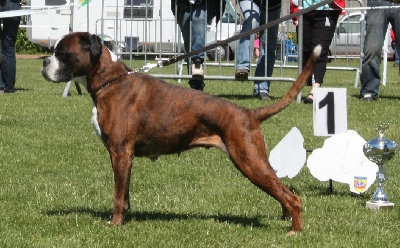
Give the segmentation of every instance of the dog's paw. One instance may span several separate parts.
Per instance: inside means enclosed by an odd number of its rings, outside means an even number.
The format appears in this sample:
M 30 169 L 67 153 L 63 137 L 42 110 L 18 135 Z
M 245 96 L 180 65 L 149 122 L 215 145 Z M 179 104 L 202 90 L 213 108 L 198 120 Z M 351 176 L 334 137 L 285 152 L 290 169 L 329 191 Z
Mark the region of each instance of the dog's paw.
M 287 215 L 282 215 L 281 218 L 281 220 L 287 221 L 291 221 L 292 219 L 292 217 L 290 215 L 286 216 Z
M 297 232 L 292 230 L 290 231 L 285 235 L 288 236 L 294 236 L 298 233 Z

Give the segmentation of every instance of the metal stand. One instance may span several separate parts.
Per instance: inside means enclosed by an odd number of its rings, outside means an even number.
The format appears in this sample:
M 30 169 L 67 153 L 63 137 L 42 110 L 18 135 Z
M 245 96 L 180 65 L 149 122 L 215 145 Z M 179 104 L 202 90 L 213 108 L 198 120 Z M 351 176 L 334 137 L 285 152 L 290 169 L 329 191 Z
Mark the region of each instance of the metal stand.
M 67 97 L 69 93 L 71 87 L 72 81 L 69 81 L 66 86 L 63 93 L 63 97 Z M 74 83 L 78 93 L 78 95 L 82 95 L 82 91 L 80 86 L 79 83 L 75 82 Z

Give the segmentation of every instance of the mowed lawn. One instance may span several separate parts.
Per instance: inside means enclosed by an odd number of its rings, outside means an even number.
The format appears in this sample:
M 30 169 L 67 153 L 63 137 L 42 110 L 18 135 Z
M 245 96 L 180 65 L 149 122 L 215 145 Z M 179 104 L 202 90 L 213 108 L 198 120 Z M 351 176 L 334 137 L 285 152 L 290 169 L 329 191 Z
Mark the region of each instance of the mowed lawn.
M 281 180 L 302 198 L 303 208 L 304 231 L 293 237 L 284 236 L 290 230 L 291 222 L 280 220 L 281 210 L 279 203 L 254 186 L 237 171 L 227 156 L 217 149 L 196 149 L 177 155 L 163 156 L 154 162 L 145 158 L 134 158 L 133 163 L 130 193 L 132 210 L 126 215 L 126 224 L 121 227 L 112 227 L 106 224 L 111 220 L 113 204 L 113 176 L 109 156 L 90 124 L 92 104 L 90 97 L 86 91 L 80 96 L 73 86 L 68 97 L 62 97 L 65 85 L 47 82 L 39 75 L 42 61 L 38 59 L 18 59 L 17 64 L 17 90 L 15 94 L 0 95 L 0 247 L 400 247 L 400 153 L 385 165 L 388 179 L 383 187 L 395 206 L 391 211 L 376 211 L 365 208 L 365 204 L 371 197 L 376 188 L 376 184 L 360 196 L 350 193 L 348 185 L 333 182 L 333 193 L 328 192 L 329 183 L 317 181 L 305 165 L 296 177 Z M 377 124 L 381 121 L 390 122 L 390 127 L 385 134 L 389 139 L 400 141 L 400 83 L 399 71 L 389 62 L 388 67 L 388 84 L 381 87 L 379 100 L 371 103 L 359 101 L 359 88 L 354 88 L 355 72 L 349 71 L 328 70 L 323 87 L 347 88 L 348 102 L 348 129 L 355 130 L 367 141 L 377 136 Z M 313 136 L 313 114 L 312 105 L 292 103 L 287 109 L 263 123 L 262 128 L 269 147 L 273 148 L 292 127 L 298 127 L 304 138 L 304 146 L 308 149 L 321 148 L 326 138 Z M 270 104 L 280 99 L 290 86 L 289 82 L 272 82 L 271 102 L 262 102 L 251 97 L 253 82 L 209 81 L 205 87 L 206 92 L 247 107 L 252 108 Z M 297 70 L 283 69 L 283 76 L 296 77 Z M 188 87 L 186 81 L 167 80 L 170 83 Z M 131 66 L 137 68 L 144 65 L 145 61 L 135 60 Z M 223 74 L 233 76 L 233 68 L 223 68 Z M 358 66 L 359 60 L 350 61 L 351 66 Z M 342 66 L 343 62 L 339 61 L 328 66 Z M 175 68 L 171 66 L 162 69 L 171 71 Z M 215 73 L 221 69 L 215 68 L 208 72 Z M 275 69 L 275 75 L 279 75 L 280 69 Z M 303 97 L 309 92 L 306 87 Z

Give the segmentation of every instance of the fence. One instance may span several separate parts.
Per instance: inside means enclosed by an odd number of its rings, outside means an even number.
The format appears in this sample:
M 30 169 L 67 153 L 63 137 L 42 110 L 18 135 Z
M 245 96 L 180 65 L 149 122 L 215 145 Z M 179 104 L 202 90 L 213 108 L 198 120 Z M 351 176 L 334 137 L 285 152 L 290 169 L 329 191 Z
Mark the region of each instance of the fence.
M 334 65 L 327 67 L 327 70 L 346 70 L 355 72 L 354 82 L 354 86 L 357 87 L 359 81 L 361 66 L 361 59 L 360 62 L 360 67 L 351 67 L 347 62 L 346 66 L 337 66 L 335 61 L 340 60 L 360 59 L 362 48 L 364 34 L 363 30 L 364 19 L 360 20 L 360 15 L 351 15 L 347 14 L 348 18 L 341 18 L 330 49 L 331 53 L 330 59 Z M 275 67 L 279 72 L 277 77 L 261 77 L 249 76 L 248 81 L 259 80 L 282 81 L 295 82 L 294 78 L 284 76 L 284 69 L 299 69 L 298 63 L 301 57 L 298 53 L 298 46 L 296 42 L 297 35 L 295 27 L 290 20 L 279 25 L 279 32 Z M 204 65 L 204 80 L 235 80 L 234 74 L 236 65 L 235 58 L 237 54 L 238 41 L 225 47 L 219 47 L 212 51 L 207 52 L 208 59 Z M 237 6 L 237 1 L 230 1 L 231 7 L 226 7 L 227 11 L 221 14 L 221 22 L 217 24 L 208 25 L 205 39 L 208 43 L 227 38 L 226 34 L 222 35 L 220 30 L 229 29 L 234 30 L 227 35 L 232 36 L 240 32 L 242 20 L 240 10 Z M 175 55 L 184 52 L 183 48 L 183 43 L 180 38 L 180 31 L 175 21 L 173 30 L 177 33 L 174 33 L 175 41 L 181 41 L 180 46 L 169 46 L 173 49 L 163 47 L 162 49 L 150 51 L 136 52 L 133 57 L 129 51 L 119 52 L 120 55 L 130 55 L 129 60 L 140 55 L 145 56 L 144 64 L 150 63 L 147 59 L 149 55 L 155 55 L 158 60 L 174 54 L 173 48 L 175 51 Z M 151 73 L 153 75 L 162 78 L 176 79 L 180 81 L 183 79 L 191 79 L 190 73 L 185 76 L 184 69 L 186 62 L 179 63 L 175 74 L 163 73 L 162 70 L 157 70 L 157 74 Z M 207 67 L 231 68 L 229 75 L 220 74 L 211 74 Z M 255 70 L 256 64 L 252 62 L 250 70 L 250 75 Z M 253 47 L 251 45 L 249 48 L 251 55 Z M 234 23 L 234 25 L 226 25 L 226 23 Z M 355 20 L 358 16 L 359 20 Z M 363 3 L 357 2 L 361 5 Z M 343 32 L 339 30 L 346 30 Z M 250 39 L 253 41 L 254 37 Z M 220 72 L 223 70 L 216 70 Z

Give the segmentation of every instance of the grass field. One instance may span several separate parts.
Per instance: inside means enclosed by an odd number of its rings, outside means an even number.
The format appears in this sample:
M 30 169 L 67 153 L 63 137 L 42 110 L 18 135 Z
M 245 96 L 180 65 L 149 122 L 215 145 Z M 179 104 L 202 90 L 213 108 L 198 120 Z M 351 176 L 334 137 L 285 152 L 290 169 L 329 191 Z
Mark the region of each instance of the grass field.
M 281 211 L 278 203 L 255 187 L 237 171 L 227 157 L 217 149 L 197 149 L 178 155 L 164 156 L 155 162 L 142 158 L 134 158 L 130 193 L 132 209 L 126 216 L 126 224 L 121 227 L 111 227 L 106 224 L 111 218 L 113 203 L 113 177 L 108 154 L 90 124 L 92 102 L 87 92 L 82 97 L 72 88 L 70 97 L 61 98 L 65 85 L 46 82 L 40 75 L 41 60 L 18 60 L 17 79 L 17 93 L 0 95 L 0 221 L 0 247 L 400 247 L 400 154 L 396 155 L 386 166 L 388 179 L 384 187 L 395 208 L 389 211 L 375 211 L 364 208 L 366 201 L 370 199 L 376 188 L 375 183 L 364 195 L 356 196 L 350 193 L 347 185 L 334 182 L 332 194 L 328 193 L 328 182 L 321 182 L 314 178 L 306 167 L 293 179 L 283 178 L 283 182 L 295 191 L 302 199 L 303 205 L 304 231 L 293 237 L 284 236 L 291 226 L 290 222 L 280 220 Z M 359 88 L 353 88 L 354 72 L 338 71 L 327 71 L 324 87 L 346 87 L 348 91 L 348 128 L 357 131 L 366 141 L 376 137 L 376 126 L 380 120 L 391 122 L 386 135 L 389 139 L 400 141 L 399 103 L 400 89 L 398 69 L 388 65 L 388 85 L 381 88 L 379 101 L 369 103 L 358 101 Z M 304 136 L 306 149 L 320 148 L 326 138 L 313 136 L 313 117 L 311 105 L 293 103 L 286 110 L 263 123 L 262 128 L 269 145 L 272 149 L 292 127 L 297 127 Z M 252 82 L 211 81 L 207 83 L 206 92 L 247 107 L 257 107 L 277 101 L 289 87 L 291 83 L 273 82 L 271 93 L 272 102 L 262 102 L 251 97 Z M 296 70 L 284 70 L 284 76 L 296 77 Z M 132 67 L 140 67 L 144 62 L 137 61 Z M 225 69 L 227 74 L 233 75 L 233 70 Z M 359 61 L 353 61 L 355 67 Z M 168 81 L 177 84 L 173 79 Z

